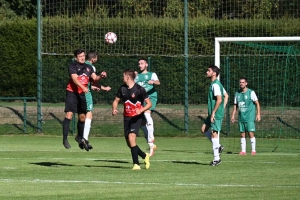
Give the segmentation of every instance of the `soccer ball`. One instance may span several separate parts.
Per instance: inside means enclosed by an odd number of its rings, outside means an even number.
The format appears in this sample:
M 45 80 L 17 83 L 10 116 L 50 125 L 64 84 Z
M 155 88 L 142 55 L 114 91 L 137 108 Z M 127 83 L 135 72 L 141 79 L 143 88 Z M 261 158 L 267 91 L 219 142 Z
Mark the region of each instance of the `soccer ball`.
M 114 44 L 117 40 L 117 35 L 113 32 L 109 32 L 105 35 L 105 39 L 106 43 L 110 44 Z

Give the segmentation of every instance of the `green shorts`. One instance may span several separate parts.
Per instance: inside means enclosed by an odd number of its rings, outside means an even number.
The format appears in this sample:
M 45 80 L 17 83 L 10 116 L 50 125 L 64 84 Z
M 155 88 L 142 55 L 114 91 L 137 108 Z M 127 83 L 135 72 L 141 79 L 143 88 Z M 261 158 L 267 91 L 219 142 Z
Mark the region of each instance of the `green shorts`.
M 86 101 L 87 107 L 87 112 L 89 112 L 93 110 L 93 101 L 91 92 L 89 92 L 85 94 Z
M 240 133 L 249 132 L 255 132 L 255 122 L 239 122 L 239 127 Z
M 204 123 L 208 126 L 209 126 L 211 130 L 219 132 L 220 130 L 221 132 L 222 123 L 222 119 L 215 119 L 213 123 L 210 121 L 210 116 L 209 116 L 205 119 Z
M 150 96 L 151 97 L 149 97 L 152 104 L 151 108 L 149 110 L 153 111 L 154 110 L 155 110 L 157 102 L 157 98 L 154 98 Z M 144 107 L 146 104 L 147 103 L 144 103 Z

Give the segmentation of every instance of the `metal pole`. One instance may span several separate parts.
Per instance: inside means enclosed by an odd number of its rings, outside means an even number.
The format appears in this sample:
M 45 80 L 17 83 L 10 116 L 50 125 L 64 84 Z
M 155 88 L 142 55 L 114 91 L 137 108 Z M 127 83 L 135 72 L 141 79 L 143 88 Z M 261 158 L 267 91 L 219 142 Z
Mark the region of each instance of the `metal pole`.
M 23 107 L 24 111 L 24 112 L 23 116 L 24 114 L 23 119 L 23 133 L 26 133 L 26 129 L 27 123 L 26 122 L 27 118 L 26 113 L 26 99 L 23 100 L 24 104 L 24 109 Z
M 42 54 L 41 43 L 42 38 L 41 35 L 41 11 L 41 0 L 37 0 L 37 132 L 40 133 L 42 132 L 42 113 L 41 109 L 42 99 L 42 59 L 41 52 Z
M 188 102 L 189 98 L 188 93 L 188 68 L 188 53 L 189 55 L 188 48 L 188 1 L 186 0 L 184 0 L 184 75 L 185 73 L 184 82 L 184 98 L 185 96 L 184 103 L 184 132 L 187 133 L 188 133 L 188 122 L 189 118 L 188 111 Z

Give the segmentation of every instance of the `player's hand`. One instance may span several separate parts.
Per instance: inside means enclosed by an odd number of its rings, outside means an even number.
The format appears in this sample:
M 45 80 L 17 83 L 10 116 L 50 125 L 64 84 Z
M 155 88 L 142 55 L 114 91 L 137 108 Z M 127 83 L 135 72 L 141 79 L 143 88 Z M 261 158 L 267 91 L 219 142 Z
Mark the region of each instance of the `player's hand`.
M 259 122 L 261 119 L 260 115 L 257 115 L 256 117 L 256 121 Z
M 100 88 L 99 88 L 95 86 L 91 86 L 91 89 L 95 91 L 100 91 Z
M 148 83 L 149 84 L 154 84 L 154 81 L 153 80 L 149 80 Z
M 215 113 L 212 113 L 211 116 L 210 120 L 212 124 L 213 122 L 214 124 L 215 118 Z
M 109 91 L 111 90 L 111 87 L 107 86 L 108 87 L 102 87 L 102 90 Z
M 138 115 L 142 113 L 140 109 L 136 109 L 135 112 L 136 110 L 136 114 L 138 114 Z
M 102 73 L 101 71 L 100 77 L 102 78 L 106 78 L 107 76 L 107 74 L 104 70 Z
M 235 121 L 235 117 L 233 117 L 235 116 L 231 117 L 231 122 L 234 123 Z
M 114 109 L 116 110 L 112 110 L 112 115 L 115 116 L 118 112 L 118 110 Z
M 89 92 L 88 88 L 84 87 L 83 86 L 82 90 L 84 93 L 88 93 Z

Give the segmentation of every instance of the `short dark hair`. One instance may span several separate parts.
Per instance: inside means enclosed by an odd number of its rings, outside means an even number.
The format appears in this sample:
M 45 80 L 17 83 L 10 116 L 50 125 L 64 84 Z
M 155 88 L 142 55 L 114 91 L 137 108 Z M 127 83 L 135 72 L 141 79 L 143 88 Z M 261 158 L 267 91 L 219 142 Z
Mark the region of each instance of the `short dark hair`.
M 212 69 L 212 71 L 216 73 L 216 77 L 217 76 L 220 74 L 220 70 L 219 67 L 218 67 L 214 65 L 210 65 L 208 68 Z
M 135 71 L 134 71 L 130 69 L 126 69 L 126 71 L 125 69 L 123 73 L 129 76 L 134 80 L 136 76 Z
M 77 57 L 77 55 L 82 54 L 80 53 L 84 53 L 86 52 L 82 49 L 78 49 L 74 51 L 74 56 Z
M 97 57 L 98 55 L 98 53 L 97 52 L 93 50 L 94 51 L 89 51 L 87 54 L 86 59 L 89 60 L 90 60 Z
M 244 79 L 246 83 L 247 82 L 248 82 L 246 77 L 240 77 L 240 80 Z
M 148 60 L 146 58 L 142 57 L 138 59 L 140 60 L 137 61 L 139 61 L 143 60 L 144 61 L 148 64 Z

